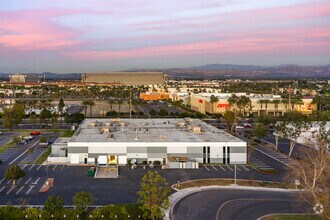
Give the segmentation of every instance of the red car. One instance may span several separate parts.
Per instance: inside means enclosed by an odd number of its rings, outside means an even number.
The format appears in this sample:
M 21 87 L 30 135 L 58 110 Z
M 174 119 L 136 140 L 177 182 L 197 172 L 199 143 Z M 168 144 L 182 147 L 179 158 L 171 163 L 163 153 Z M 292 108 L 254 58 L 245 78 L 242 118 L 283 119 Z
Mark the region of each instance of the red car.
M 40 135 L 42 133 L 38 131 L 33 131 L 29 134 L 32 135 Z

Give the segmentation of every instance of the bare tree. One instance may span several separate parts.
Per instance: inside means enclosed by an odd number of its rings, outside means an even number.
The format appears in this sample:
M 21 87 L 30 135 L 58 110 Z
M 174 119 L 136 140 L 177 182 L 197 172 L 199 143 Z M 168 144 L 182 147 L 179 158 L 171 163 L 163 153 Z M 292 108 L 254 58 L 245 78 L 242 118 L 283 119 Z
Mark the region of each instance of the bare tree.
M 289 154 L 287 155 L 291 156 L 298 139 L 302 133 L 310 129 L 311 124 L 309 121 L 308 117 L 298 112 L 289 112 L 284 115 L 281 120 L 277 125 L 278 135 L 289 140 L 290 142 L 290 147 Z
M 313 206 L 313 207 L 318 204 L 323 206 L 324 211 L 322 215 L 330 217 L 330 171 L 329 167 L 330 163 L 330 156 L 328 152 L 328 149 L 330 141 L 328 136 L 328 132 L 325 128 L 324 124 L 319 124 L 319 129 L 312 133 L 312 137 L 314 141 L 308 144 L 315 144 L 314 148 L 307 149 L 303 153 L 303 159 L 298 163 L 292 167 L 292 172 L 290 176 L 292 179 L 300 181 L 301 186 L 305 191 L 301 194 L 303 199 Z

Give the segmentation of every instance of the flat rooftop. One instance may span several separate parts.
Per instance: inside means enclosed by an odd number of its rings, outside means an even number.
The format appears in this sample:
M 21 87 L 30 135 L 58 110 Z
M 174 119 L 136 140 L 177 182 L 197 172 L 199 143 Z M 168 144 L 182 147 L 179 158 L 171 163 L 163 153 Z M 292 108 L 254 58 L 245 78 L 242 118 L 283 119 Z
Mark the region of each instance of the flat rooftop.
M 122 119 L 110 118 L 108 119 L 85 119 L 78 129 L 72 137 L 70 142 L 242 142 L 244 141 L 230 134 L 202 121 L 203 120 L 186 118 L 184 119 Z

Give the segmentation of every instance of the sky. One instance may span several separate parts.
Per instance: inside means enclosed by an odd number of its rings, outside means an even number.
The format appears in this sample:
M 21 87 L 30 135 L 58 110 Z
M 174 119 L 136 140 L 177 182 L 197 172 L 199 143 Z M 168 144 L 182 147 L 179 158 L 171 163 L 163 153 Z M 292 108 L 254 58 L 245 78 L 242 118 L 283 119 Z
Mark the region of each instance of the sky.
M 330 64 L 330 0 L 166 0 L 20 0 L 0 0 L 0 72 L 56 72 L 61 73 L 76 72 L 124 70 L 134 68 L 158 68 L 189 67 L 217 63 L 260 65 L 266 66 L 284 64 L 317 65 Z

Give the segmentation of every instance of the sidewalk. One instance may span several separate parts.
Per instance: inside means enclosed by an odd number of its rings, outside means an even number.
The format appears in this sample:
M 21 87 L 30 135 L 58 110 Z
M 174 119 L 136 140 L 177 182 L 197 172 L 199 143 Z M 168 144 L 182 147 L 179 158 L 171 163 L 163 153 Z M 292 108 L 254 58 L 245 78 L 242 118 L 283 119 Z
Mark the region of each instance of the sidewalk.
M 214 186 L 196 187 L 188 188 L 180 190 L 174 193 L 170 196 L 170 205 L 169 209 L 165 210 L 165 215 L 163 219 L 164 220 L 170 220 L 172 215 L 173 209 L 177 202 L 178 202 L 185 197 L 191 194 L 207 190 L 218 189 L 234 189 L 249 190 L 270 191 L 292 192 L 297 192 L 300 190 L 290 189 L 274 188 L 256 187 L 232 185 L 228 185 L 230 186 Z

